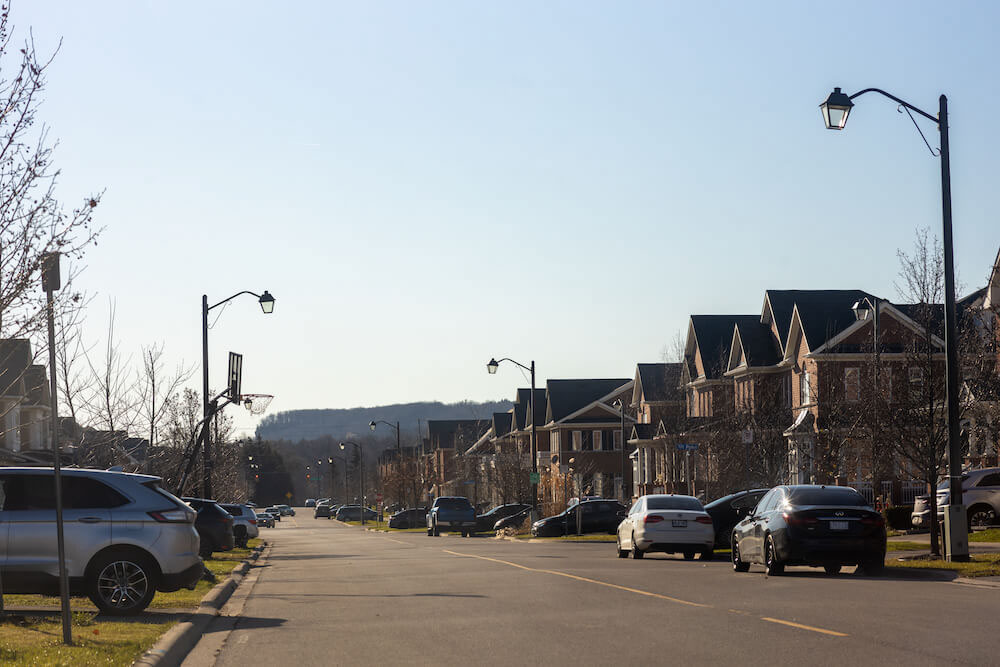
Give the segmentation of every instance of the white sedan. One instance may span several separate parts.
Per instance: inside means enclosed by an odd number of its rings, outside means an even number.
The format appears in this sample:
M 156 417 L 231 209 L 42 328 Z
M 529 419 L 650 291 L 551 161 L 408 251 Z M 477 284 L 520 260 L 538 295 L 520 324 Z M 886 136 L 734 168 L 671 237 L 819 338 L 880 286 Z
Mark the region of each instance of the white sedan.
M 701 553 L 701 560 L 710 560 L 713 554 L 714 542 L 714 529 L 712 520 L 698 499 L 691 496 L 658 494 L 642 496 L 633 505 L 617 528 L 617 552 L 619 558 L 627 558 L 630 552 L 635 560 L 650 552 L 682 553 L 685 559 L 692 560 L 696 553 Z

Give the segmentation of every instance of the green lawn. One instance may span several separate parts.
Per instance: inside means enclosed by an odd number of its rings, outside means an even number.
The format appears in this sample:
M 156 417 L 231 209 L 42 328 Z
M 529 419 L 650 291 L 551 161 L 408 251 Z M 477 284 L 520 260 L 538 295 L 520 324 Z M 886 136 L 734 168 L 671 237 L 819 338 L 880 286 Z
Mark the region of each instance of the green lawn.
M 96 620 L 96 607 L 86 598 L 71 598 L 73 613 L 73 647 L 63 646 L 61 621 L 58 613 L 43 616 L 11 614 L 0 619 L 0 663 L 16 665 L 129 665 L 157 641 L 159 637 L 178 621 L 142 615 L 124 621 Z M 149 609 L 174 609 L 193 610 L 216 584 L 201 580 L 193 591 L 184 589 L 170 593 L 157 593 Z M 220 582 L 261 542 L 258 538 L 249 542 L 249 548 L 219 553 L 204 563 Z M 59 598 L 37 595 L 4 595 L 5 606 L 60 606 Z
M 0 663 L 7 665 L 116 665 L 127 666 L 154 644 L 161 635 L 178 621 L 158 622 L 115 622 L 93 621 L 93 614 L 78 612 L 74 614 L 72 631 L 74 646 L 65 646 L 62 642 L 62 626 L 58 615 L 39 617 L 10 616 L 0 619 Z
M 1000 528 L 992 528 L 987 530 L 974 532 L 969 535 L 969 542 L 1000 542 Z
M 929 544 L 909 541 L 887 541 L 887 552 L 908 551 L 929 551 Z
M 1000 554 L 978 554 L 971 556 L 970 562 L 951 562 L 943 560 L 925 560 L 893 561 L 887 562 L 886 567 L 892 569 L 934 569 L 956 571 L 960 576 L 967 577 L 1000 576 Z

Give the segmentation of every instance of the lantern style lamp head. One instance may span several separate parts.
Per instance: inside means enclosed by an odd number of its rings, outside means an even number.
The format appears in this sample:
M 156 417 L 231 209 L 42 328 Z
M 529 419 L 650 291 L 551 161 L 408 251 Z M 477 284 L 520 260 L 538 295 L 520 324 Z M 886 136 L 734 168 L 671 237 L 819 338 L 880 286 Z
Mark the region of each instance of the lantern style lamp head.
M 487 365 L 487 369 L 489 374 L 495 374 L 500 364 L 494 359 L 496 358 L 491 358 Z
M 853 103 L 848 95 L 843 93 L 837 86 L 824 103 L 820 105 L 826 127 L 833 130 L 841 130 L 845 127 L 850 111 L 853 107 Z
M 346 446 L 345 447 L 345 443 L 341 442 L 340 445 L 339 444 L 341 450 L 344 450 Z
M 866 300 L 858 300 L 852 307 L 857 321 L 863 321 L 868 319 L 870 311 L 870 306 Z
M 369 426 L 371 431 L 375 431 L 376 429 L 376 422 L 374 421 L 370 421 Z
M 269 314 L 273 313 L 275 299 L 266 289 L 263 294 L 259 298 L 260 305 L 264 314 Z

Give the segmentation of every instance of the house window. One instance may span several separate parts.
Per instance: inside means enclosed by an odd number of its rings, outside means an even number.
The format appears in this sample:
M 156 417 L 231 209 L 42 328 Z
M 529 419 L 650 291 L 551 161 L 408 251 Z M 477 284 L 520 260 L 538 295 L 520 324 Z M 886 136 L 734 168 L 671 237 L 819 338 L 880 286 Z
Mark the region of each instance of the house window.
M 602 442 L 602 432 L 596 429 L 593 433 L 593 448 L 595 451 L 599 451 L 603 449 Z
M 581 451 L 582 445 L 582 431 L 572 431 L 572 451 Z
M 791 407 L 792 401 L 792 390 L 791 373 L 783 375 L 781 383 L 781 399 L 783 407 Z
M 622 431 L 615 431 L 613 436 L 614 450 L 620 450 L 622 446 Z
M 860 369 L 857 367 L 848 367 L 844 369 L 844 384 L 845 400 L 849 402 L 856 402 L 860 400 Z
M 560 446 L 559 431 L 553 430 L 550 435 L 550 439 L 551 451 L 558 453 L 560 450 Z
M 803 371 L 800 376 L 800 405 L 805 405 L 810 403 L 811 397 L 810 376 L 808 371 Z
M 910 394 L 911 400 L 920 400 L 923 394 L 924 378 L 924 369 L 920 367 L 909 367 L 909 376 Z

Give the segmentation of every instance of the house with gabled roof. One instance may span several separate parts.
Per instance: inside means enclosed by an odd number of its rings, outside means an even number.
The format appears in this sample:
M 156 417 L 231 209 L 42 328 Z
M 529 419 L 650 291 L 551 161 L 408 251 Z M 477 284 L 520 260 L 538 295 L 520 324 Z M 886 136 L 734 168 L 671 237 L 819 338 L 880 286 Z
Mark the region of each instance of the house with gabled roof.
M 51 461 L 51 448 L 50 427 L 51 404 L 48 377 L 45 366 L 34 364 L 30 341 L 23 339 L 2 339 L 0 343 L 0 427 L 0 462 L 20 464 Z
M 674 492 L 672 487 L 668 492 L 669 482 L 668 464 L 676 450 L 675 443 L 668 436 L 679 434 L 685 422 L 686 403 L 681 385 L 683 370 L 683 363 L 637 363 L 630 408 L 635 417 L 636 422 L 629 432 L 626 444 L 634 450 L 630 456 L 631 469 L 626 471 L 627 487 L 634 497 L 648 493 Z M 663 430 L 660 438 L 656 437 L 658 427 Z
M 633 380 L 626 378 L 607 379 L 562 379 L 548 380 L 546 387 L 546 404 L 544 425 L 537 426 L 548 434 L 550 465 L 542 476 L 541 487 L 547 512 L 565 507 L 569 494 L 599 495 L 614 498 L 622 479 L 621 451 L 622 445 L 620 424 L 623 410 L 627 412 L 633 392 Z M 634 418 L 626 414 L 627 423 L 634 423 Z M 620 400 L 621 409 L 613 405 Z

